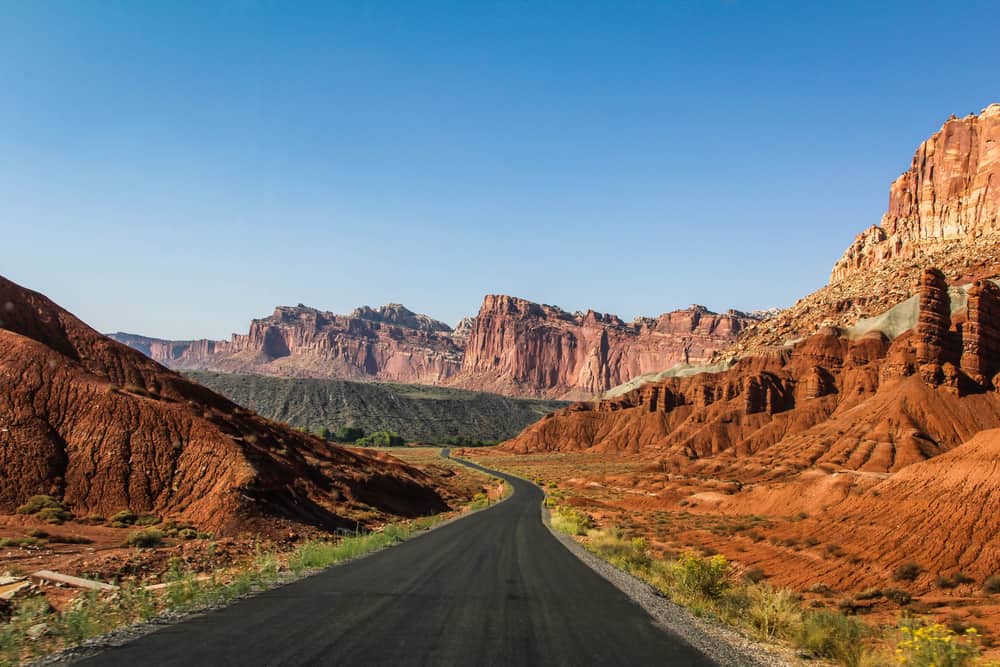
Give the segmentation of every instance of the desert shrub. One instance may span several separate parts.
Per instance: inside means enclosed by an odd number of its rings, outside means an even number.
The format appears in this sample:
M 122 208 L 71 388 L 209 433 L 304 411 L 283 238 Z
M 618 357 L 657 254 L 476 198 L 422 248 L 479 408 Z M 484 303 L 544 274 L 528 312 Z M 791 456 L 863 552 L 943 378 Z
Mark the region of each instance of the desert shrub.
M 975 579 L 969 575 L 961 571 L 952 574 L 952 580 L 956 586 L 964 584 L 974 583 Z
M 154 528 L 147 528 L 147 529 L 136 531 L 129 534 L 124 543 L 128 546 L 133 546 L 139 548 L 153 548 L 159 546 L 163 543 L 163 532 Z
M 31 497 L 23 504 L 17 508 L 17 514 L 35 515 L 43 509 L 52 508 L 64 510 L 65 508 L 62 503 L 50 496 L 46 495 L 36 495 Z
M 652 562 L 647 552 L 647 546 L 644 540 L 640 538 L 627 538 L 616 528 L 593 532 L 587 546 L 592 552 L 616 566 L 633 573 L 647 570 Z
M 0 548 L 8 548 L 12 547 L 23 548 L 40 544 L 40 540 L 37 538 L 29 536 L 14 538 L 4 538 L 0 539 Z
M 581 511 L 565 506 L 559 506 L 552 515 L 552 526 L 562 532 L 572 535 L 586 535 L 588 530 L 593 527 L 593 523 L 589 515 Z
M 135 525 L 142 526 L 148 526 L 155 525 L 160 523 L 160 518 L 154 515 L 147 514 L 139 516 L 135 519 Z
M 870 600 L 879 598 L 884 596 L 882 589 L 877 588 L 869 588 L 855 595 L 855 600 Z
M 79 535 L 58 535 L 54 534 L 47 536 L 48 541 L 52 543 L 65 544 L 89 544 L 93 543 L 93 540 Z
M 903 665 L 911 665 L 915 667 L 963 667 L 973 664 L 980 654 L 978 632 L 971 628 L 961 635 L 957 634 L 941 624 L 923 625 L 911 622 L 905 622 L 900 628 L 900 638 L 896 646 L 897 661 Z
M 818 582 L 812 585 L 811 585 L 808 591 L 815 594 L 821 595 L 825 597 L 833 594 L 833 589 L 827 584 L 822 582 Z
M 776 589 L 767 584 L 748 586 L 745 591 L 747 603 L 745 617 L 752 627 L 760 637 L 767 639 L 790 637 L 801 622 L 802 617 L 796 596 L 788 589 Z
M 684 553 L 674 564 L 674 578 L 677 585 L 689 593 L 712 599 L 721 597 L 728 586 L 727 574 L 729 565 L 724 556 L 716 555 L 706 558 L 701 558 L 689 553 Z
M 753 568 L 744 572 L 743 579 L 748 582 L 754 584 L 760 583 L 767 578 L 766 572 L 759 568 Z
M 912 600 L 912 596 L 905 590 L 897 588 L 891 588 L 883 590 L 883 596 L 898 605 L 903 606 L 909 604 Z
M 192 528 L 183 528 L 178 531 L 178 535 L 181 539 L 188 540 L 195 539 L 199 533 Z
M 795 640 L 798 645 L 819 657 L 834 660 L 848 667 L 857 667 L 866 653 L 865 640 L 871 633 L 870 628 L 856 618 L 846 616 L 842 614 L 826 610 L 819 610 L 806 613 L 796 633 Z
M 914 562 L 909 562 L 902 565 L 895 570 L 893 574 L 893 578 L 898 581 L 903 581 L 912 582 L 918 577 L 922 570 L 921 566 Z
M 134 524 L 138 518 L 137 514 L 129 509 L 125 509 L 118 512 L 110 517 L 109 521 L 112 527 L 118 527 L 116 528 L 126 527 Z
M 984 592 L 991 594 L 995 594 L 1000 593 L 1000 574 L 994 574 L 986 579 L 984 582 L 983 587 Z
M 59 525 L 73 517 L 70 513 L 60 507 L 46 507 L 33 514 L 36 518 L 50 524 Z

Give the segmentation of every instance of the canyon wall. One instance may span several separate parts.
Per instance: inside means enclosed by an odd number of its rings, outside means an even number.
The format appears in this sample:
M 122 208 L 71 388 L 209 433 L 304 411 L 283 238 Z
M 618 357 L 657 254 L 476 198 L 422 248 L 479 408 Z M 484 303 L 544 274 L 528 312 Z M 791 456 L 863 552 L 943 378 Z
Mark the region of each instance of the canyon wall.
M 757 321 L 741 313 L 716 314 L 698 306 L 663 314 L 656 318 L 640 318 L 628 324 L 616 316 L 592 312 L 570 314 L 554 306 L 542 305 L 505 295 L 487 295 L 467 341 L 461 373 L 450 382 L 465 388 L 511 394 L 569 398 L 593 397 L 642 373 L 661 370 L 677 364 L 698 364 L 733 342 L 742 330 Z
M 171 368 L 294 377 L 379 381 L 451 386 L 516 396 L 589 398 L 642 373 L 660 370 L 679 363 L 699 363 L 733 342 L 742 330 L 757 321 L 754 317 L 733 311 L 719 315 L 699 306 L 625 323 L 616 316 L 592 312 L 571 314 L 554 307 L 507 296 L 488 295 L 477 318 L 465 318 L 455 329 L 393 303 L 378 309 L 363 307 L 345 316 L 302 306 L 278 307 L 271 316 L 253 320 L 248 334 L 234 334 L 230 340 L 169 341 L 121 333 L 109 335 Z
M 188 341 L 168 341 L 138 337 L 127 334 L 110 334 L 113 338 L 142 351 L 170 368 L 185 370 L 209 370 L 293 377 L 329 378 L 435 384 L 459 371 L 462 359 L 462 337 L 453 335 L 450 327 L 425 315 L 414 313 L 396 303 L 373 309 L 365 306 L 343 316 L 300 305 L 292 307 L 277 307 L 271 316 L 253 320 L 247 334 L 234 334 L 229 341 L 200 340 Z

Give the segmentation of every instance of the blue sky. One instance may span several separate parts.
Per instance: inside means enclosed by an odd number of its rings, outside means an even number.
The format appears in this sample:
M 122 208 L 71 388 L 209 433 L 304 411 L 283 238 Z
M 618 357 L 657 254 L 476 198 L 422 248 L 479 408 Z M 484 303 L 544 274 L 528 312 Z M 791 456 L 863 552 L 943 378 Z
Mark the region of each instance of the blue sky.
M 224 337 L 280 304 L 304 303 L 340 312 L 393 300 L 451 323 L 476 311 L 484 293 L 506 293 L 574 309 L 649 316 L 697 301 L 717 310 L 788 305 L 825 282 L 832 264 L 858 231 L 880 220 L 890 182 L 909 165 L 915 147 L 951 114 L 966 115 L 1000 99 L 996 7 L 990 3 L 637 2 L 508 2 L 170 2 L 1 2 L 0 18 L 0 274 L 46 294 L 101 330 L 124 330 L 166 337 Z

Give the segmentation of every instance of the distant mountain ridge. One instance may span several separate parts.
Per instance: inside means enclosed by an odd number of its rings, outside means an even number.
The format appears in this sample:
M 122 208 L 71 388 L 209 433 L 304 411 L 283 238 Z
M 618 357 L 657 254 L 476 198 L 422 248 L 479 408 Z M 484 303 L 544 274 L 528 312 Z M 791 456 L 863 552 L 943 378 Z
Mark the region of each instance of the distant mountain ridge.
M 677 363 L 700 362 L 734 342 L 740 333 L 761 318 L 736 311 L 718 315 L 699 305 L 650 318 L 638 318 L 631 323 L 593 311 L 569 313 L 558 308 L 502 295 L 487 295 L 477 317 L 464 319 L 454 328 L 431 317 L 411 311 L 401 304 L 358 308 L 344 316 L 302 305 L 277 307 L 270 316 L 253 320 L 247 334 L 233 334 L 229 340 L 196 340 L 174 341 L 121 332 L 108 335 L 173 369 L 291 377 L 453 386 L 514 396 L 546 398 L 589 398 L 646 371 L 663 369 Z

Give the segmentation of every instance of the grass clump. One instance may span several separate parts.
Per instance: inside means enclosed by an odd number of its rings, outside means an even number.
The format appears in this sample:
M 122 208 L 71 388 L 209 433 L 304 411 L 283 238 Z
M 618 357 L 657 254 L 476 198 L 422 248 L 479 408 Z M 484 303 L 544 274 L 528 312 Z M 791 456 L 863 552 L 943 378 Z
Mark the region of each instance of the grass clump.
M 647 546 L 645 540 L 638 538 L 628 538 L 615 528 L 590 532 L 586 547 L 595 554 L 622 569 L 639 576 L 649 571 L 652 561 L 647 551 Z
M 819 657 L 830 659 L 848 667 L 856 667 L 861 664 L 866 651 L 866 640 L 874 633 L 866 624 L 855 618 L 827 610 L 818 610 L 806 613 L 796 634 L 795 640 L 798 645 Z
M 593 522 L 588 514 L 567 506 L 558 506 L 551 516 L 551 521 L 553 528 L 569 535 L 586 535 L 588 530 L 593 527 Z
M 130 533 L 126 539 L 125 545 L 140 548 L 154 548 L 163 544 L 164 536 L 163 532 L 154 528 L 149 528 Z

